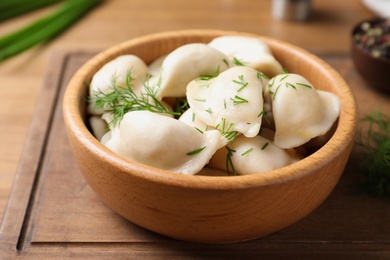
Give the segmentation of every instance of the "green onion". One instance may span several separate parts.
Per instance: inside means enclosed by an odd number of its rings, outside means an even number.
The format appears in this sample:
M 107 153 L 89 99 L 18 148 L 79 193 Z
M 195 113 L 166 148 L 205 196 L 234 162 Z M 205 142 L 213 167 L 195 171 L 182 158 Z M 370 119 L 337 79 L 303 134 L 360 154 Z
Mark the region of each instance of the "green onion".
M 0 61 L 4 60 L 25 50 L 39 43 L 47 41 L 53 38 L 66 29 L 94 7 L 98 4 L 102 2 L 102 0 L 68 0 L 56 10 L 52 13 L 14 32 L 0 38 Z
M 0 21 L 4 21 L 6 20 L 14 17 L 34 10 L 48 5 L 64 1 L 62 0 L 11 0 L 9 1 L 3 0 L 1 1 L 0 2 Z

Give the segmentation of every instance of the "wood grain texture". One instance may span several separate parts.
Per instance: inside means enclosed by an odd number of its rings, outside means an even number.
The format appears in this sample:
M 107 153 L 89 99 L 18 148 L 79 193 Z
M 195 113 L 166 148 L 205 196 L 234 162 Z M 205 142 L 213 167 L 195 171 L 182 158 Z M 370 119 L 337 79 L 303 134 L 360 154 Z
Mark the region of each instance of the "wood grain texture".
M 101 50 L 118 43 L 142 35 L 176 29 L 209 28 L 245 31 L 273 37 L 284 40 L 318 53 L 320 52 L 349 53 L 349 32 L 354 24 L 373 15 L 359 1 L 353 0 L 340 1 L 336 0 L 323 1 L 319 0 L 313 0 L 313 16 L 307 23 L 294 23 L 282 21 L 276 21 L 270 16 L 271 0 L 252 0 L 236 1 L 216 0 L 211 3 L 207 0 L 189 0 L 185 3 L 180 0 L 169 0 L 162 2 L 154 0 L 108 0 L 101 5 L 60 36 L 48 43 L 32 49 L 0 64 L 0 194 L 0 217 L 3 214 L 32 117 L 39 93 L 44 84 L 44 75 L 51 65 L 50 60 L 51 53 L 57 50 Z M 0 34 L 3 35 L 26 24 L 50 12 L 54 7 L 49 7 L 44 9 L 1 23 Z
M 46 87 L 50 77 L 45 77 L 48 71 L 63 69 L 55 66 L 51 57 L 58 55 L 58 50 L 100 50 L 132 38 L 151 33 L 175 29 L 204 28 L 226 29 L 252 32 L 284 40 L 319 54 L 338 53 L 346 56 L 326 56 L 326 60 L 337 67 L 337 69 L 347 80 L 358 100 L 360 116 L 380 106 L 388 110 L 389 98 L 372 91 L 356 72 L 349 60 L 350 30 L 358 21 L 375 16 L 358 1 L 354 0 L 339 1 L 335 0 L 313 0 L 313 17 L 308 23 L 293 23 L 273 20 L 269 13 L 271 0 L 219 1 L 189 1 L 184 2 L 176 0 L 159 1 L 151 0 L 110 0 L 102 5 L 80 21 L 65 33 L 49 43 L 30 50 L 20 55 L 0 64 L 0 216 L 2 216 L 8 202 L 8 209 L 20 210 L 19 205 L 25 205 L 23 201 L 14 204 L 7 200 L 15 177 L 15 183 L 25 179 L 15 176 L 26 158 L 22 148 L 31 144 L 29 131 L 31 123 L 35 122 L 34 107 L 47 101 L 39 98 L 40 90 Z M 329 204 L 338 210 L 323 210 L 319 216 L 345 215 L 353 219 L 350 226 L 340 219 L 323 221 L 309 227 L 315 229 L 333 223 L 339 227 L 334 229 L 330 228 L 323 231 L 333 240 L 357 241 L 352 248 L 342 242 L 324 243 L 340 250 L 339 256 L 354 256 L 353 259 L 386 259 L 389 255 L 381 252 L 388 247 L 387 226 L 383 227 L 383 217 L 373 218 L 370 209 L 382 216 L 388 216 L 388 204 L 379 202 L 371 197 L 359 196 L 356 200 L 351 199 L 345 204 L 352 203 L 349 207 L 344 206 L 343 202 L 335 199 Z M 21 251 L 20 256 L 40 258 L 47 256 L 66 258 L 73 255 L 92 257 L 102 251 L 95 248 L 100 244 L 36 243 L 28 253 Z M 333 251 L 328 252 L 328 247 L 316 246 L 309 253 L 305 253 L 312 246 L 298 246 L 294 249 L 290 246 L 280 253 L 268 252 L 267 248 L 276 250 L 272 242 L 262 247 L 264 254 L 278 260 L 282 255 L 299 256 L 309 256 L 316 250 L 326 256 L 334 255 Z M 52 7 L 1 23 L 0 34 L 4 34 L 50 11 Z M 176 247 L 163 247 L 162 257 L 175 255 L 188 256 L 187 251 L 195 252 L 204 248 L 198 248 L 185 251 Z M 115 250 L 107 255 L 129 256 L 130 245 L 113 245 Z M 59 232 L 73 238 L 78 231 L 94 234 L 90 229 L 86 231 L 79 227 L 73 231 Z M 17 239 L 18 234 L 7 233 L 4 222 L 13 218 L 9 216 L 3 218 L 2 234 Z M 237 250 L 236 256 L 243 251 L 248 255 L 262 253 L 236 246 L 232 251 Z M 150 248 L 134 246 L 138 256 L 145 256 Z M 6 243 L 6 250 L 12 250 L 10 256 L 15 256 L 15 243 Z M 73 213 L 72 221 L 82 227 L 84 221 L 78 222 L 78 213 Z M 350 178 L 353 184 L 347 182 L 342 185 L 356 187 L 355 178 Z M 354 165 L 358 158 L 352 157 L 347 170 Z M 54 230 L 52 237 L 58 236 L 58 227 L 47 227 Z M 223 247 L 214 255 L 227 256 L 222 251 L 227 248 Z M 343 197 L 348 197 L 354 192 L 347 190 Z M 55 219 L 62 216 L 56 214 L 47 218 Z M 12 230 L 18 230 L 19 226 L 12 222 L 15 226 Z M 309 239 L 316 236 L 305 234 Z M 47 200 L 52 195 L 45 193 Z M 364 253 L 360 250 L 367 250 L 372 252 Z M 33 155 L 37 150 L 29 150 Z M 276 244 L 279 251 L 281 245 Z M 363 204 L 362 211 L 358 208 Z M 364 243 L 365 240 L 374 242 Z M 342 250 L 349 251 L 342 254 Z M 205 251 L 204 255 L 211 255 Z M 104 230 L 104 225 L 99 226 Z M 338 232 L 344 232 L 342 236 Z
M 61 104 L 57 104 L 48 141 L 45 147 L 45 159 L 39 172 L 28 166 L 33 162 L 27 160 L 21 165 L 17 180 L 4 221 L 5 225 L 0 232 L 0 251 L 2 255 L 12 257 L 17 255 L 31 259 L 43 257 L 61 259 L 72 257 L 92 259 L 98 255 L 105 257 L 144 259 L 171 259 L 209 257 L 215 259 L 249 257 L 265 257 L 269 259 L 279 259 L 287 256 L 293 259 L 311 259 L 315 257 L 321 259 L 385 259 L 389 257 L 390 245 L 390 228 L 388 220 L 390 213 L 388 201 L 359 192 L 359 175 L 357 171 L 357 149 L 353 149 L 352 154 L 342 178 L 328 199 L 317 209 L 304 219 L 281 231 L 264 238 L 237 244 L 221 245 L 205 245 L 182 242 L 167 238 L 141 228 L 123 219 L 103 204 L 86 183 L 71 153 L 68 141 L 63 126 L 62 117 L 58 108 Z M 349 57 L 344 55 L 327 55 L 322 57 L 341 73 L 353 90 L 359 105 L 360 113 L 371 110 L 380 104 L 385 111 L 390 111 L 390 104 L 387 97 L 369 89 L 356 72 Z M 88 53 L 71 53 L 67 55 L 58 55 L 54 64 L 60 64 L 48 76 L 47 84 L 58 88 L 62 92 L 72 74 L 92 55 Z M 40 175 L 34 202 L 30 209 L 31 217 L 25 224 L 28 231 L 19 244 L 23 245 L 20 252 L 16 252 L 16 244 L 20 235 L 20 225 L 24 222 L 25 202 L 28 198 L 17 195 L 26 187 L 22 173 L 28 175 Z M 31 130 L 35 138 L 46 134 L 35 128 Z M 36 146 L 31 142 L 24 153 L 35 151 Z M 364 102 L 369 100 L 376 100 L 376 102 Z
M 80 68 L 70 81 L 64 96 L 64 121 L 72 149 L 87 182 L 107 205 L 122 216 L 138 225 L 173 238 L 204 243 L 221 243 L 242 241 L 264 236 L 279 230 L 299 220 L 321 204 L 335 186 L 343 170 L 350 152 L 357 123 L 356 104 L 351 92 L 342 78 L 326 63 L 302 49 L 275 39 L 249 34 L 215 30 L 185 30 L 150 35 L 134 39 L 115 46 L 100 53 Z M 269 45 L 277 60 L 291 72 L 301 74 L 319 89 L 330 91 L 339 96 L 341 112 L 335 132 L 330 140 L 316 152 L 294 164 L 267 173 L 247 176 L 213 178 L 205 176 L 191 176 L 155 169 L 124 159 L 108 149 L 92 136 L 84 122 L 85 118 L 87 84 L 95 73 L 107 62 L 123 54 L 134 54 L 148 63 L 185 44 L 200 42 L 206 43 L 220 35 L 235 35 L 257 37 Z

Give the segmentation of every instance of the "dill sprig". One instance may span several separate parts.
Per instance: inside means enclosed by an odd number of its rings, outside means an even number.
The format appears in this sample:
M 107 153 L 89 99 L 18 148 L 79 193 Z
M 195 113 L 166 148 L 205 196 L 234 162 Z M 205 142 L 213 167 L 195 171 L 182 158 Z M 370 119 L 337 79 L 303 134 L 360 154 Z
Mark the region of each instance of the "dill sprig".
M 189 156 L 197 154 L 204 150 L 206 147 L 207 146 L 203 146 L 203 147 L 197 149 L 189 152 L 185 154 L 188 155 L 189 155 Z
M 181 115 L 190 108 L 187 98 L 176 98 L 175 107 L 174 111 L 178 114 L 176 115 L 179 116 Z M 194 118 L 194 113 L 193 116 Z
M 362 149 L 360 164 L 361 173 L 367 178 L 363 184 L 363 188 L 370 193 L 381 196 L 390 195 L 390 117 L 384 114 L 379 110 L 371 113 L 361 119 L 362 123 L 367 125 L 367 128 L 361 127 L 356 138 L 356 142 Z
M 235 123 L 229 123 L 231 124 L 227 125 L 226 118 L 221 118 L 222 124 L 219 124 L 215 126 L 216 129 L 220 129 L 218 128 L 221 127 L 221 132 L 222 136 L 224 136 L 228 141 L 233 142 L 237 136 L 238 135 L 238 131 L 232 131 L 231 129 L 233 128 L 234 124 Z
M 215 74 L 204 74 L 200 75 L 200 76 L 197 80 L 207 81 L 212 79 L 216 77 L 220 74 L 220 66 L 218 66 L 215 72 L 213 73 Z
M 233 57 L 232 62 L 237 66 L 245 66 L 245 63 L 237 58 L 235 57 Z
M 176 115 L 174 116 L 180 115 L 180 112 L 170 111 L 163 103 L 159 101 L 156 95 L 159 89 L 159 83 L 152 85 L 149 84 L 150 75 L 147 75 L 143 82 L 144 91 L 138 95 L 133 91 L 133 83 L 134 79 L 131 75 L 131 70 L 128 70 L 126 77 L 126 87 L 121 87 L 116 84 L 117 77 L 113 75 L 110 87 L 110 91 L 106 93 L 100 90 L 95 91 L 93 96 L 88 98 L 88 101 L 94 103 L 93 108 L 97 110 L 102 109 L 106 112 L 113 114 L 113 119 L 110 123 L 110 126 L 114 127 L 118 125 L 127 112 L 134 111 L 144 110 L 157 113 L 162 113 Z
M 239 92 L 245 88 L 247 86 L 248 86 L 249 83 L 244 80 L 244 76 L 243 75 L 239 75 L 238 78 L 238 80 L 232 80 L 232 81 L 240 86 L 240 88 L 236 91 Z
M 232 159 L 233 153 L 237 152 L 235 151 L 237 150 L 232 149 L 227 146 L 224 147 L 226 148 L 228 153 L 227 152 L 226 161 L 226 169 L 229 176 L 230 174 L 229 168 L 231 168 L 231 172 L 232 172 L 234 176 L 237 176 L 237 173 L 234 166 Z

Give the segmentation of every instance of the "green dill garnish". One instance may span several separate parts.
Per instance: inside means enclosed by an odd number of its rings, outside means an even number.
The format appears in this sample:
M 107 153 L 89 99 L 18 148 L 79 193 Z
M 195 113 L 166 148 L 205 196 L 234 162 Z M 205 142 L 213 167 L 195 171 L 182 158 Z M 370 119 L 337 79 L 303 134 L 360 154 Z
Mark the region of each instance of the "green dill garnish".
M 203 147 L 197 149 L 190 152 L 186 153 L 186 155 L 190 155 L 189 156 L 197 154 L 204 150 L 206 147 L 207 146 L 203 146 Z
M 261 150 L 267 149 L 266 148 L 269 144 L 269 142 L 267 142 L 262 146 Z
M 247 83 L 244 79 L 244 76 L 243 75 L 239 75 L 238 78 L 238 80 L 231 80 L 235 83 L 241 86 L 238 90 L 237 92 L 239 92 L 243 89 L 248 85 L 248 81 Z
M 230 99 L 233 101 L 233 105 L 237 105 L 245 103 L 248 103 L 249 101 L 239 96 L 235 95 L 235 97 Z
M 194 99 L 195 101 L 202 102 L 206 102 L 206 100 L 204 99 Z
M 283 74 L 288 74 L 289 73 L 287 69 L 288 68 L 283 68 Z
M 287 75 L 283 76 L 279 81 L 280 82 L 287 78 L 289 76 Z
M 268 124 L 271 124 L 268 117 L 267 118 L 267 113 L 264 108 L 258 115 L 257 117 L 260 118 L 258 117 L 264 116 L 262 117 L 266 120 Z
M 296 85 L 301 86 L 308 88 L 312 88 L 310 85 L 302 83 L 296 83 Z
M 359 130 L 356 140 L 356 144 L 360 146 L 362 149 L 359 160 L 360 164 L 360 171 L 366 178 L 363 184 L 363 188 L 369 193 L 381 196 L 390 196 L 390 117 L 379 110 L 378 111 L 374 111 L 361 119 L 362 124 Z
M 245 64 L 241 61 L 235 57 L 233 57 L 232 61 L 235 65 L 240 66 L 245 66 Z
M 226 158 L 226 169 L 229 176 L 230 174 L 229 168 L 231 168 L 231 170 L 234 176 L 237 176 L 237 174 L 231 158 L 236 151 L 232 149 L 227 146 L 224 147 L 226 148 L 228 152 Z
M 199 131 L 199 132 L 203 134 L 204 132 L 200 129 L 198 127 L 194 127 L 195 129 Z
M 269 79 L 269 77 L 265 74 L 261 72 L 258 72 L 257 74 L 257 78 L 261 80 L 261 84 L 263 85 L 263 79 Z
M 230 67 L 229 62 L 225 59 L 223 59 L 224 64 L 228 67 Z
M 249 153 L 253 150 L 253 148 L 249 148 L 249 149 L 242 153 L 241 156 L 247 155 Z
M 226 119 L 224 118 L 221 119 L 222 123 L 222 127 L 221 132 L 222 136 L 224 136 L 228 141 L 233 142 L 237 136 L 238 132 L 236 131 L 231 131 L 234 125 L 234 123 L 230 123 L 227 127 Z M 215 128 L 218 129 L 220 125 L 219 123 Z
M 207 113 L 212 114 L 212 110 L 213 109 L 209 108 L 204 111 L 209 112 Z
M 228 108 L 227 107 L 226 103 L 226 99 L 222 100 L 224 101 L 224 109 Z
M 176 98 L 175 107 L 174 112 L 175 112 L 179 115 L 181 115 L 186 111 L 190 108 L 189 107 L 188 100 L 185 98 Z
M 192 116 L 192 122 L 196 121 L 195 120 L 195 113 L 193 111 Z
M 258 118 L 264 115 L 266 115 L 266 111 L 264 110 L 262 110 L 257 116 Z
M 275 91 L 275 92 L 272 93 L 273 97 L 273 101 L 274 100 L 279 89 L 281 85 L 282 84 L 279 84 Z
M 286 87 L 291 87 L 296 90 L 298 89 L 292 84 L 288 82 L 286 83 Z
M 218 76 L 220 72 L 220 66 L 218 66 L 214 74 L 206 74 L 200 75 L 200 76 L 197 80 L 207 81 Z
M 101 90 L 95 91 L 93 96 L 88 98 L 88 102 L 94 103 L 93 108 L 97 110 L 102 109 L 106 112 L 113 114 L 113 119 L 110 123 L 110 126 L 117 126 L 123 118 L 123 117 L 127 112 L 144 110 L 157 113 L 162 113 L 175 115 L 179 115 L 181 113 L 169 111 L 157 98 L 156 95 L 159 89 L 159 85 L 150 86 L 149 81 L 151 75 L 147 75 L 143 82 L 144 90 L 141 94 L 137 95 L 133 90 L 133 83 L 134 79 L 131 75 L 131 70 L 128 70 L 126 77 L 126 87 L 117 86 L 116 82 L 117 78 L 113 75 L 110 87 L 110 92 L 106 93 L 102 92 Z
M 272 78 L 271 82 L 268 83 L 268 87 L 271 88 L 272 88 L 275 82 L 275 78 L 276 77 Z

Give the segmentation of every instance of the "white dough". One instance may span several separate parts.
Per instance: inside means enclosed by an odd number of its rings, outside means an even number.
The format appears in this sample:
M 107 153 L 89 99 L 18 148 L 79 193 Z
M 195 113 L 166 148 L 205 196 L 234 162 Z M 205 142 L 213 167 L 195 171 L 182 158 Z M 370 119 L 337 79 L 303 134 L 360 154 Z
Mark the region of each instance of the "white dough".
M 297 147 L 307 142 L 311 139 L 318 136 L 323 135 L 330 129 L 338 117 L 340 112 L 340 103 L 339 99 L 335 94 L 315 89 L 308 80 L 301 76 L 296 74 L 281 74 L 272 79 L 267 91 L 272 93 L 272 104 L 273 116 L 275 123 L 275 136 L 274 140 L 275 144 L 282 148 L 290 148 Z
M 146 64 L 138 57 L 134 55 L 122 55 L 107 63 L 97 72 L 96 72 L 91 81 L 89 92 L 90 97 L 94 97 L 98 91 L 106 94 L 112 91 L 112 86 L 115 81 L 115 87 L 127 88 L 126 81 L 128 73 L 131 72 L 131 77 L 135 79 L 131 82 L 133 91 L 138 94 L 142 91 L 143 87 L 142 83 L 145 79 L 148 74 L 148 68 Z M 98 110 L 92 109 L 94 103 L 90 103 L 89 112 L 93 114 L 101 114 L 104 112 L 103 109 Z
M 168 97 L 184 97 L 186 93 L 186 88 L 189 82 L 203 75 L 211 75 L 217 72 L 221 72 L 233 66 L 228 57 L 219 51 L 205 44 L 197 43 L 192 43 L 179 47 L 168 55 L 163 62 L 161 74 L 161 86 L 158 95 L 159 98 Z
M 97 138 L 95 139 L 101 140 L 101 139 L 107 131 L 108 127 L 108 126 L 105 120 L 103 120 L 101 116 L 98 116 L 94 115 L 89 118 L 89 121 L 93 135 Z
M 208 125 L 216 128 L 223 133 L 228 131 L 237 131 L 248 137 L 252 137 L 258 134 L 261 126 L 263 105 L 262 88 L 262 81 L 258 79 L 258 72 L 250 67 L 238 66 L 229 69 L 223 72 L 217 77 L 210 80 L 195 80 L 190 83 L 187 88 L 187 96 L 188 102 L 193 111 L 199 119 Z
M 220 146 L 221 137 L 220 132 L 216 130 L 212 130 L 202 133 L 182 122 L 175 119 L 147 111 L 134 111 L 126 114 L 121 122 L 120 126 L 109 133 L 104 140 L 104 144 L 113 151 L 131 160 L 147 165 L 165 170 L 191 175 L 197 173 L 207 164 L 211 157 Z M 199 152 L 192 155 L 188 154 L 199 149 L 204 149 Z
M 274 57 L 270 49 L 267 44 L 260 40 L 251 37 L 237 36 L 223 36 L 213 39 L 209 44 L 210 46 L 224 53 L 231 59 L 235 58 L 245 65 L 253 68 L 266 74 L 267 76 L 272 77 L 283 72 L 283 69 L 281 65 Z
M 233 142 L 228 144 L 228 147 L 233 151 L 230 156 L 232 164 L 237 174 L 242 175 L 246 175 L 260 173 L 269 171 L 283 167 L 297 161 L 297 159 L 291 156 L 289 153 L 275 145 L 269 140 L 261 136 L 256 136 L 252 138 L 248 138 L 242 135 L 241 135 Z M 228 154 L 227 150 L 225 147 L 218 150 L 214 155 L 210 161 L 209 166 L 213 168 L 220 169 L 226 171 L 226 162 Z M 231 165 L 229 165 L 229 170 L 231 173 Z

